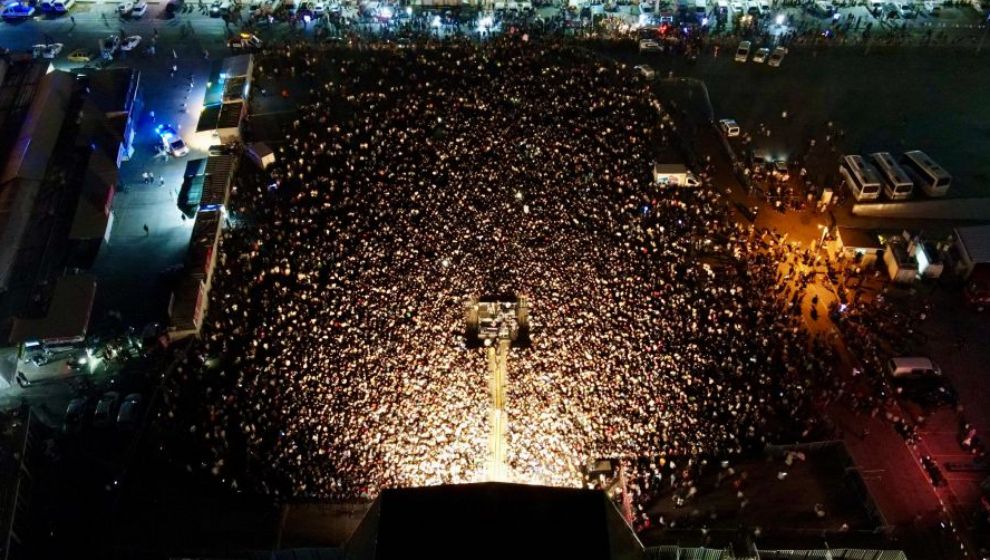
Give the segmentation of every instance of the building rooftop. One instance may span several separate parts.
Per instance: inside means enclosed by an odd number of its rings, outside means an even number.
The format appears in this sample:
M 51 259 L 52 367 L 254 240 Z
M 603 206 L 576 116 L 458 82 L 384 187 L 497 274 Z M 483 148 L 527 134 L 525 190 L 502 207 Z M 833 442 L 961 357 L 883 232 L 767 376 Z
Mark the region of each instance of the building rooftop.
M 421 557 L 436 559 L 515 559 L 578 558 L 585 560 L 624 558 L 643 558 L 643 548 L 608 497 L 601 491 L 498 483 L 472 484 L 384 490 L 345 547 L 348 558 L 385 560 Z
M 983 263 L 990 262 L 990 225 L 977 226 L 959 227 L 955 229 L 955 234 L 965 249 L 965 250 L 972 263 Z
M 22 58 L 8 59 L 0 59 L 0 161 L 5 161 L 8 151 L 16 139 L 21 126 L 42 80 L 46 75 L 50 66 L 50 62 L 37 60 L 27 56 Z
M 874 230 L 840 226 L 837 228 L 839 238 L 843 246 L 852 248 L 869 249 L 883 249 L 883 246 Z
M 129 113 L 140 81 L 140 71 L 127 67 L 101 69 L 88 75 L 89 97 L 103 113 L 109 116 L 118 113 Z
M 89 240 L 104 237 L 109 226 L 110 216 L 109 208 L 112 201 L 119 177 L 119 171 L 116 166 L 103 151 L 94 150 L 91 156 L 84 175 L 82 189 L 70 231 L 69 238 L 75 240 Z
M 96 292 L 96 278 L 91 275 L 75 275 L 60 277 L 56 282 L 46 314 L 39 318 L 15 318 L 10 339 L 11 344 L 18 344 L 29 341 L 57 341 L 82 340 L 86 335 Z

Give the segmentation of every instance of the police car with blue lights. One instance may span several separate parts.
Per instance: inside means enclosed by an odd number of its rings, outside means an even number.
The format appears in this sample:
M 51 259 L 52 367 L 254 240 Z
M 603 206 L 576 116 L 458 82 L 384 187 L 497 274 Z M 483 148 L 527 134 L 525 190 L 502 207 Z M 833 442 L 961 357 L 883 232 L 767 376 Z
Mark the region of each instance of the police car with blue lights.
M 175 157 L 181 157 L 189 154 L 189 149 L 177 132 L 174 128 L 168 125 L 160 125 L 156 128 L 156 132 L 159 136 L 166 153 Z

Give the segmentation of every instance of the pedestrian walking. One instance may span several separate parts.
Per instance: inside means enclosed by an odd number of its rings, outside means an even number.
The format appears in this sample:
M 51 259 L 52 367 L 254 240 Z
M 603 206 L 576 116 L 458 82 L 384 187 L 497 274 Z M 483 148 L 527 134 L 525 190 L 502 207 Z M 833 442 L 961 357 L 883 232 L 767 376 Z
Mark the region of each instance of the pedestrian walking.
M 148 225 L 146 224 L 144 224 L 143 228 L 146 236 L 148 236 L 150 235 L 150 231 Z

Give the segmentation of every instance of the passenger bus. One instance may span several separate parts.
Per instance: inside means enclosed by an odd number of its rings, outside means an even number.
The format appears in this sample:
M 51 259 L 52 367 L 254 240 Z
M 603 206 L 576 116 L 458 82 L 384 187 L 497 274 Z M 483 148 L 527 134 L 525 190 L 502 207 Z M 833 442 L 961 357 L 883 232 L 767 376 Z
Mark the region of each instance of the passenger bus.
M 840 167 L 840 172 L 856 201 L 875 200 L 879 198 L 883 185 L 880 177 L 876 170 L 859 155 L 844 155 Z
M 901 200 L 908 199 L 913 191 L 914 184 L 911 178 L 907 174 L 896 162 L 892 155 L 888 152 L 870 153 L 870 158 L 885 180 L 883 191 L 887 198 L 891 200 Z
M 922 151 L 915 150 L 906 152 L 902 156 L 900 162 L 903 168 L 911 175 L 915 182 L 929 197 L 940 197 L 946 194 L 951 183 L 951 175 Z

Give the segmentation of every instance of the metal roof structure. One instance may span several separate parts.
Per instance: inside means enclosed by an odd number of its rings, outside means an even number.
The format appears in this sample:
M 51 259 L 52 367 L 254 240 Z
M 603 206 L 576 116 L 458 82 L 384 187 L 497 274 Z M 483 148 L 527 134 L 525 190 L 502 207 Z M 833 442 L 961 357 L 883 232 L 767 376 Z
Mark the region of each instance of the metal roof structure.
M 49 342 L 60 341 L 76 341 L 83 340 L 87 332 L 97 287 L 95 276 L 89 275 L 62 276 L 56 282 L 46 315 L 40 318 L 23 319 L 19 318 L 15 319 L 10 339 L 11 344 L 18 344 L 29 341 Z
M 990 225 L 977 226 L 959 227 L 955 228 L 955 236 L 958 239 L 971 263 L 973 264 L 990 262 Z

